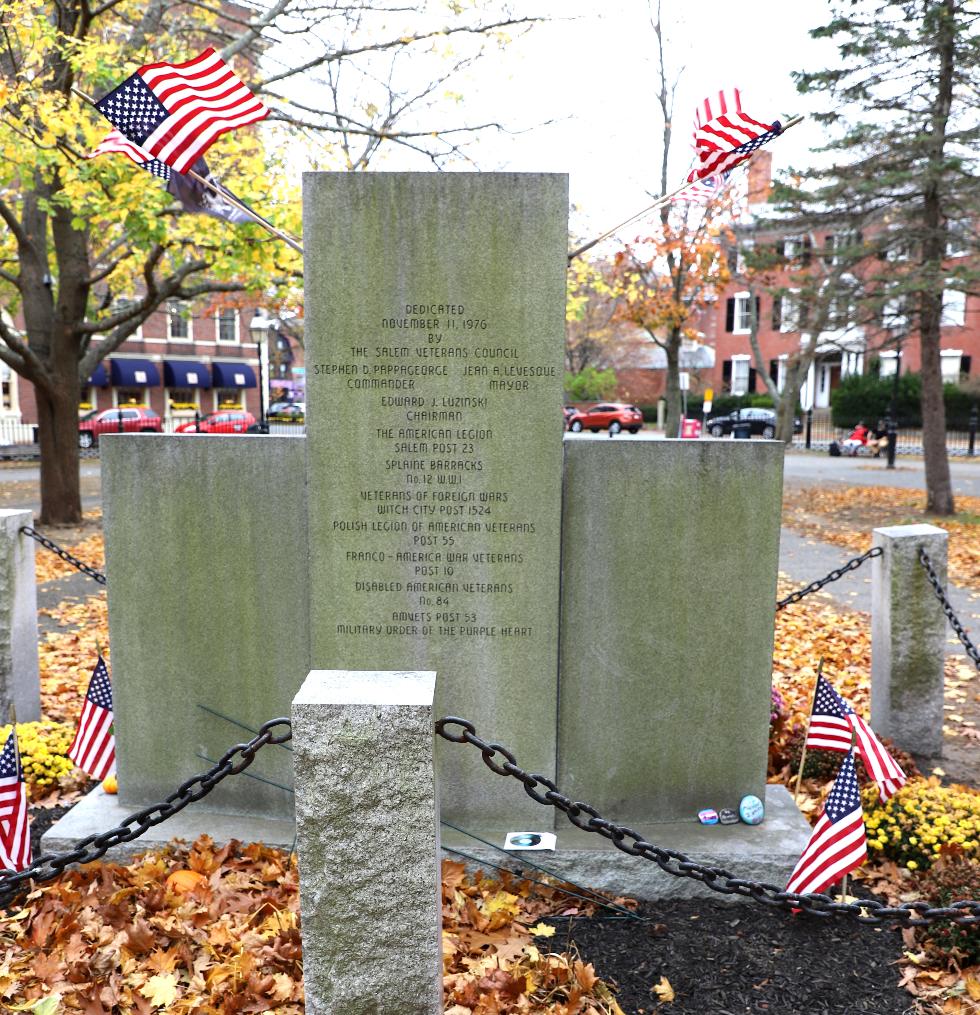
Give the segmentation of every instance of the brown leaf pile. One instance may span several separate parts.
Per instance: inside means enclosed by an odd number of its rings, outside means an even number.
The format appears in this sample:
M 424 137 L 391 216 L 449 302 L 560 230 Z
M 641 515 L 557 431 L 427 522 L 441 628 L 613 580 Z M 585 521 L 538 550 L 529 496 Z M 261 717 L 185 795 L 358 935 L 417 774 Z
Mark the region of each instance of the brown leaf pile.
M 105 560 L 104 543 L 102 533 L 98 532 L 72 543 L 66 544 L 51 536 L 52 540 L 84 563 L 97 570 L 105 572 Z M 78 573 L 77 569 L 53 552 L 38 544 L 35 553 L 35 575 L 37 584 Z
M 963 496 L 956 497 L 957 515 L 951 518 L 928 517 L 924 514 L 925 494 L 919 490 L 884 487 L 813 487 L 784 491 L 783 524 L 795 532 L 843 547 L 857 554 L 871 548 L 871 529 L 883 526 L 929 522 L 949 531 L 948 560 L 948 577 L 958 585 L 980 591 L 980 498 Z
M 299 1015 L 304 1009 L 297 864 L 281 850 L 233 842 L 220 849 L 205 835 L 188 848 L 177 843 L 124 865 L 95 862 L 36 889 L 24 905 L 0 920 L 0 1000 L 6 1009 L 25 1010 L 42 998 L 57 999 L 51 1010 L 100 1015 L 121 1011 L 149 1015 L 154 1012 L 230 1015 L 273 1011 L 285 1015 Z M 518 1012 L 546 1015 L 623 1015 L 607 986 L 598 979 L 592 966 L 573 956 L 552 954 L 534 944 L 555 931 L 539 919 L 561 908 L 561 892 L 505 876 L 505 881 L 466 877 L 461 864 L 445 862 L 443 899 L 446 1008 L 454 1015 L 494 1015 Z M 168 878 L 175 872 L 191 870 L 201 875 L 187 892 L 170 891 Z
M 99 1015 L 122 1011 L 147 1015 L 155 1011 L 209 1015 L 274 1011 L 289 1015 L 303 1012 L 302 964 L 296 863 L 282 851 L 234 842 L 220 849 L 204 836 L 189 849 L 178 847 L 147 855 L 126 866 L 94 862 L 33 891 L 25 908 L 13 911 L 0 922 L 0 1000 L 10 1008 L 58 994 L 64 1010 Z M 175 895 L 165 887 L 169 873 L 186 867 L 198 872 L 207 880 L 191 894 Z
M 103 591 L 80 602 L 64 602 L 54 609 L 43 611 L 64 626 L 72 628 L 64 633 L 48 633 L 39 646 L 42 714 L 47 718 L 68 723 L 76 723 L 80 715 L 83 701 L 98 655 L 97 641 L 108 661 L 109 645 L 106 595 Z
M 567 954 L 549 953 L 543 943 L 554 934 L 554 928 L 539 921 L 541 917 L 558 912 L 577 912 L 564 905 L 560 890 L 529 883 L 502 871 L 498 880 L 485 877 L 481 871 L 469 879 L 462 864 L 447 860 L 443 862 L 443 935 L 444 997 L 447 1015 L 503 1015 L 507 1013 L 538 1013 L 550 1015 L 623 1015 L 608 986 L 598 978 L 592 965 Z

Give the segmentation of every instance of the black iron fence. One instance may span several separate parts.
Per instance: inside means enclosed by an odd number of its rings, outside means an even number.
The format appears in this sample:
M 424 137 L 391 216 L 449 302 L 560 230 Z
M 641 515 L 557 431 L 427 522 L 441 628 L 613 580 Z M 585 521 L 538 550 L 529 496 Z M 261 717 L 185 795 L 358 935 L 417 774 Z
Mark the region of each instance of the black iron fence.
M 816 450 L 826 452 L 833 440 L 841 444 L 849 435 L 851 429 L 834 426 L 828 413 L 815 412 L 810 420 L 805 413 L 802 418 L 803 427 L 801 433 L 794 435 L 793 444 L 794 448 Z M 976 435 L 967 430 L 947 430 L 947 453 L 952 457 L 973 456 L 976 452 Z M 897 432 L 896 454 L 901 455 L 921 455 L 923 451 L 921 428 L 899 428 Z M 865 455 L 874 453 L 862 448 L 860 454 Z M 883 449 L 880 457 L 885 457 L 886 453 Z

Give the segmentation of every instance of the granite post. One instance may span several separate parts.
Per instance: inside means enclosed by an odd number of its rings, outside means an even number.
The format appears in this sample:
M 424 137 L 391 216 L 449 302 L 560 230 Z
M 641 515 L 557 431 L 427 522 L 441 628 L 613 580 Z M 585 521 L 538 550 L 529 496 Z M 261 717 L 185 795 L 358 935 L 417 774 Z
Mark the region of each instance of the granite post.
M 312 671 L 294 699 L 292 709 L 297 845 L 299 861 L 306 1006 L 311 1015 L 435 1015 L 442 1012 L 441 889 L 439 854 L 439 816 L 434 763 L 433 703 L 435 672 Z
M 0 511 L 0 723 L 8 722 L 10 706 L 14 704 L 18 723 L 40 719 L 40 699 L 35 562 L 35 545 L 33 540 L 20 532 L 22 526 L 33 526 L 32 512 L 24 510 L 4 509 Z
M 771 441 L 714 442 L 681 440 L 612 442 L 568 437 L 565 448 L 558 784 L 574 799 L 585 799 L 607 817 L 630 824 L 694 819 L 701 808 L 737 808 L 741 796 L 752 793 L 763 799 L 765 788 L 783 462 L 783 446 Z
M 873 531 L 873 545 L 884 551 L 872 561 L 872 617 L 871 724 L 878 734 L 893 739 L 901 749 L 934 758 L 942 753 L 943 700 L 946 618 L 918 555 L 924 548 L 941 583 L 946 582 L 948 532 L 929 523 L 878 528 Z
M 311 638 L 312 668 L 388 670 L 404 667 L 439 672 L 438 710 L 473 720 L 481 732 L 510 746 L 537 772 L 554 775 L 557 686 L 564 315 L 567 260 L 567 177 L 548 174 L 314 173 L 304 175 L 304 214 Z M 494 784 L 477 753 L 450 755 L 441 744 L 443 809 L 461 824 L 492 821 L 512 827 L 537 816 L 537 805 L 518 790 L 507 793 Z

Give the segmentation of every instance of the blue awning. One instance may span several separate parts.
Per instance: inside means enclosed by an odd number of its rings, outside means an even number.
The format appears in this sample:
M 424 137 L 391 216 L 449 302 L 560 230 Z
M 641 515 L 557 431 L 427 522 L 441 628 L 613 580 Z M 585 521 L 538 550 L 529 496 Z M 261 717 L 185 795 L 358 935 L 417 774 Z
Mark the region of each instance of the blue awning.
M 160 382 L 160 377 L 157 365 L 153 361 L 142 359 L 122 359 L 112 358 L 110 366 L 110 373 L 113 386 L 120 387 L 139 387 L 158 386 Z
M 94 369 L 87 382 L 91 386 L 104 387 L 109 384 L 109 376 L 104 363 L 99 363 Z
M 242 362 L 212 362 L 213 388 L 252 388 L 257 387 L 255 374 L 250 366 Z
M 205 365 L 195 361 L 173 360 L 164 360 L 164 386 L 170 388 L 209 388 L 211 384 L 211 377 Z

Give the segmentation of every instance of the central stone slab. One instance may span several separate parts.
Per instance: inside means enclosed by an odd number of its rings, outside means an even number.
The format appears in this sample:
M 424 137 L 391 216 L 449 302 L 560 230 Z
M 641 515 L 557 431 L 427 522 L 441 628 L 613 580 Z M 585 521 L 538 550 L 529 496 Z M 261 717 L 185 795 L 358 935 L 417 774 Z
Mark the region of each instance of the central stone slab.
M 304 176 L 304 228 L 307 323 L 308 481 L 312 668 L 358 670 L 435 670 L 438 675 L 436 713 L 463 715 L 513 749 L 535 770 L 554 776 L 556 748 L 562 425 L 561 415 L 566 257 L 567 177 L 535 174 L 339 174 Z M 441 750 L 442 812 L 460 821 L 497 815 L 509 824 L 539 809 L 528 797 L 501 804 L 498 790 L 476 751 Z

